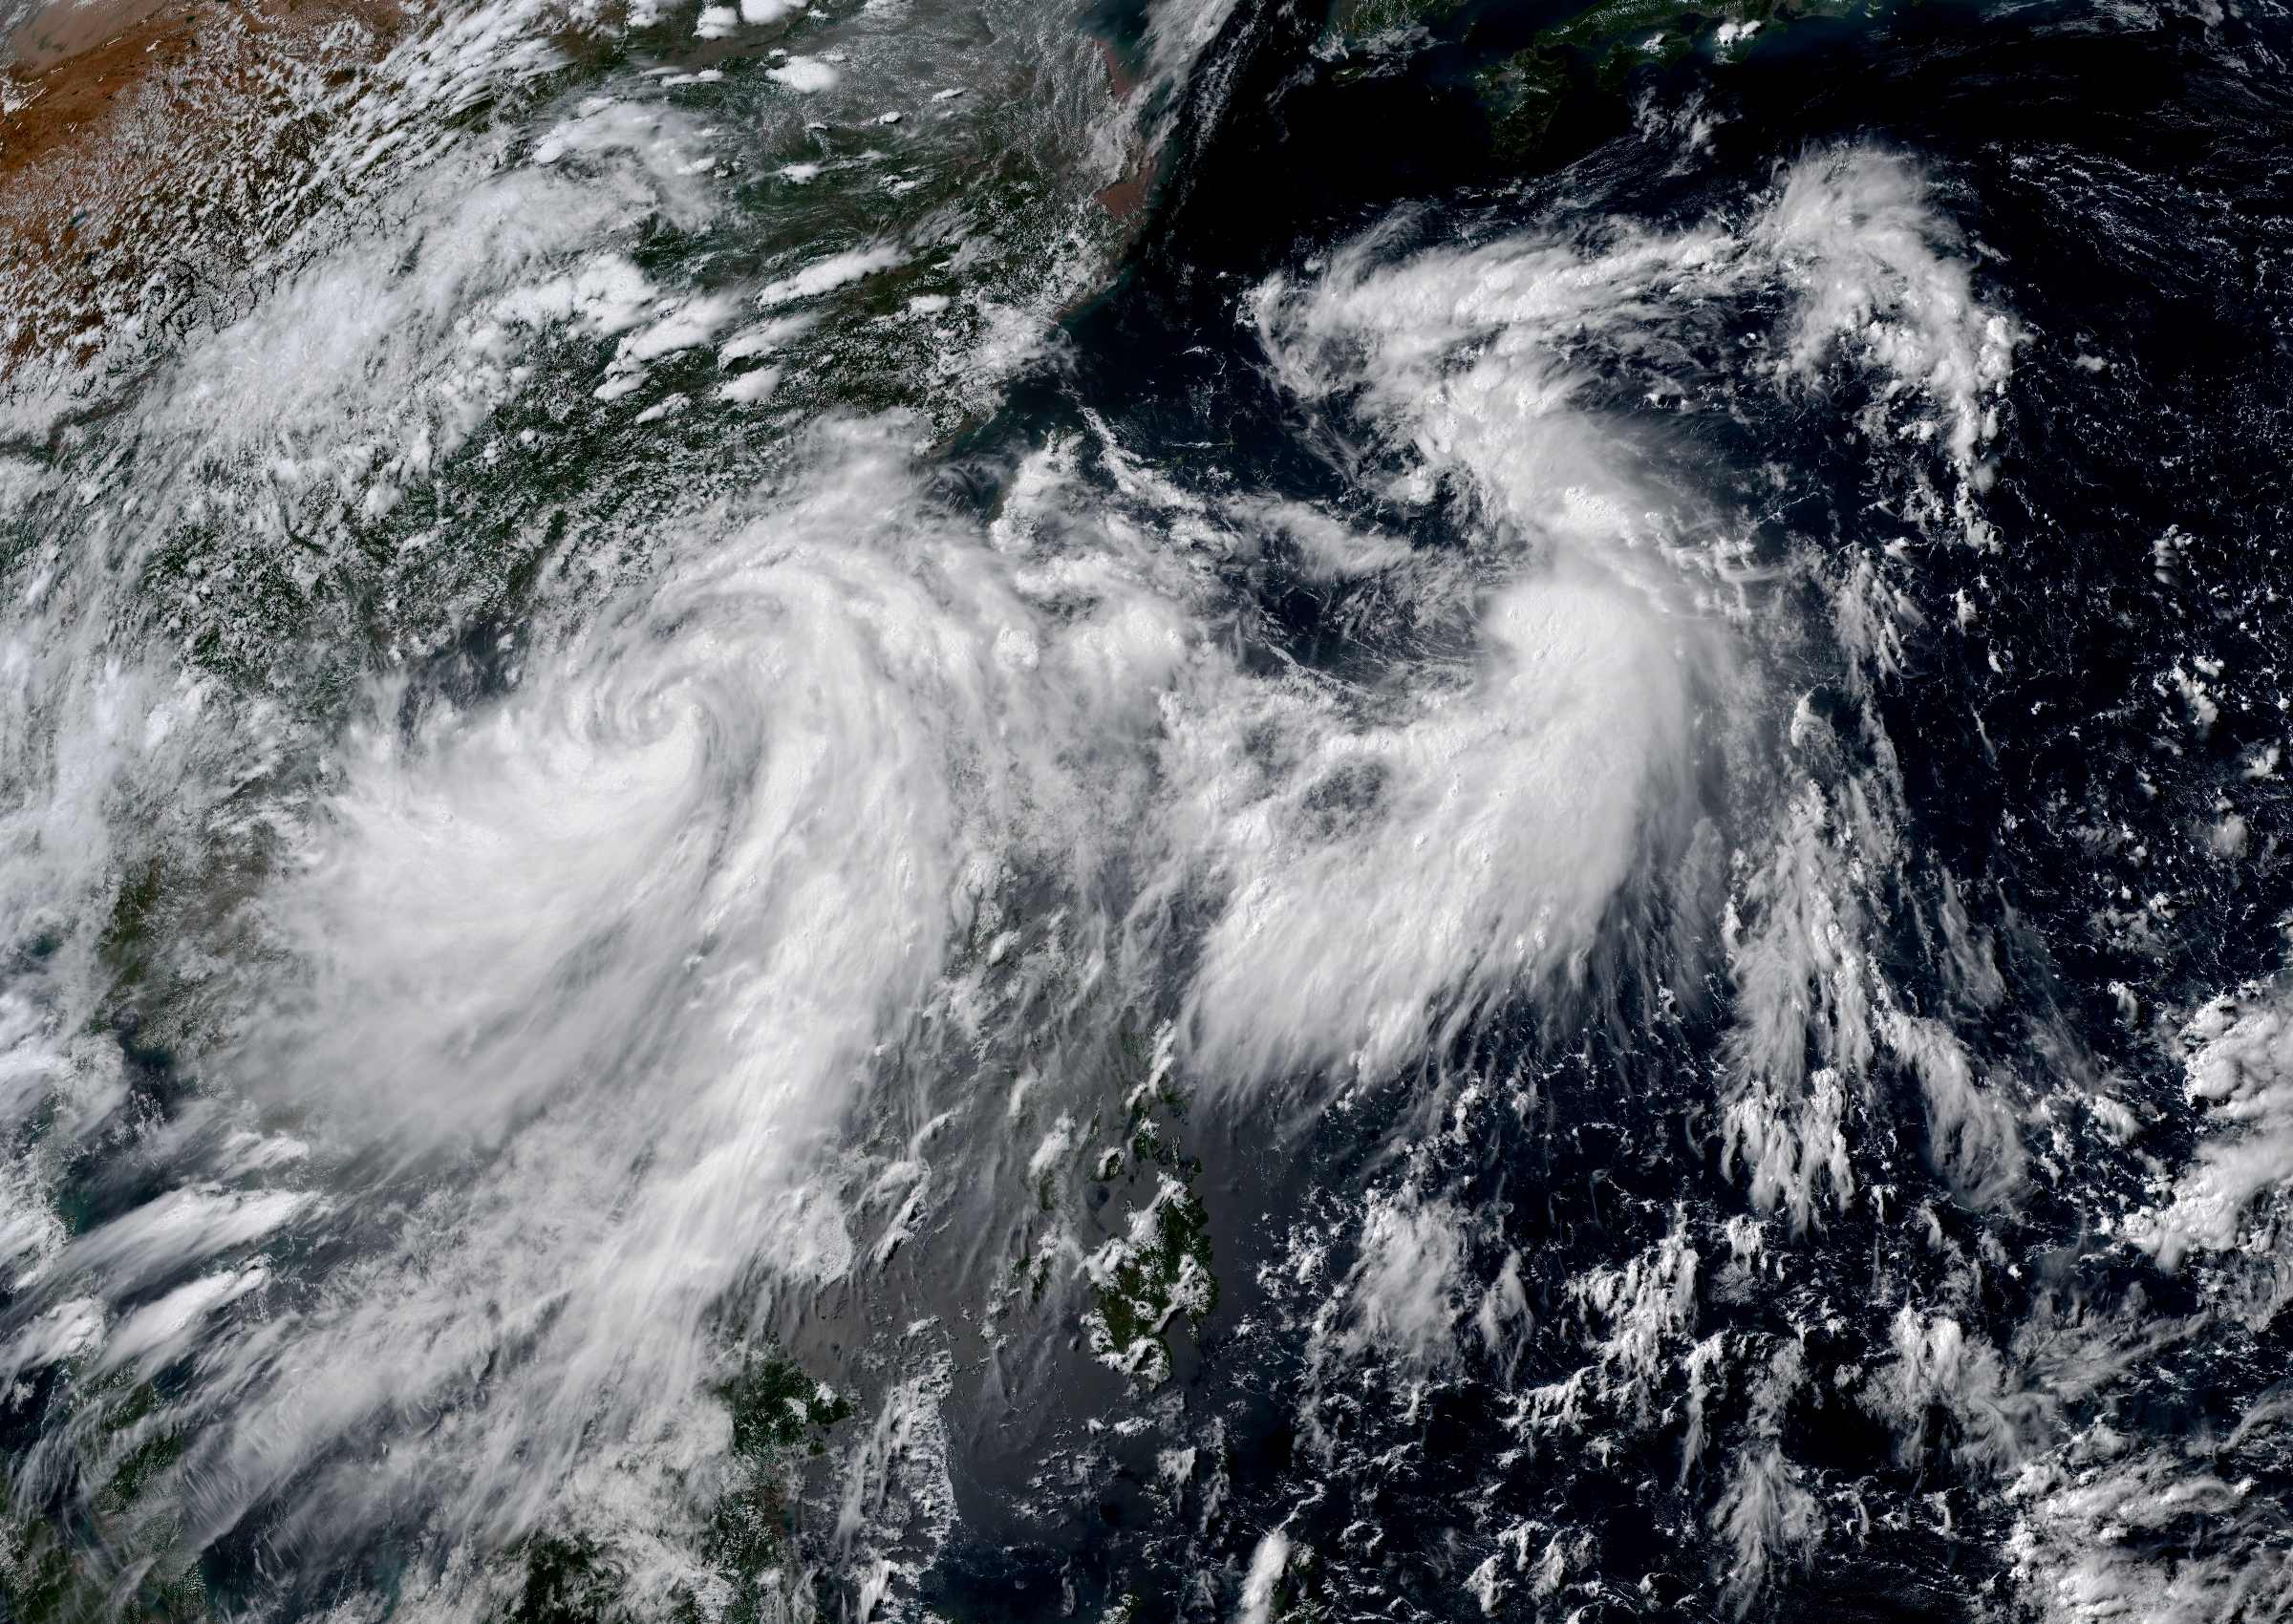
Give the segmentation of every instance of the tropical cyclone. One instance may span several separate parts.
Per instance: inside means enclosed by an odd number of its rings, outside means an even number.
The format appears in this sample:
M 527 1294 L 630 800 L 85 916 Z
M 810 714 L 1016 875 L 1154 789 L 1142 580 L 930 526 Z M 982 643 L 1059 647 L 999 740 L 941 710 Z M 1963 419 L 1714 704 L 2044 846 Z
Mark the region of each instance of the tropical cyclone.
M 1318 11 L 1179 0 L 1116 12 L 1002 0 L 770 0 L 579 13 L 511 0 L 371 15 L 304 10 L 54 13 L 31 28 L 8 203 L 35 224 L 0 453 L 0 1572 L 13 1616 L 755 1624 L 820 1619 L 1621 1619 L 1644 1615 L 2272 1618 L 2293 1598 L 2286 1190 L 2293 1174 L 2287 517 L 2282 31 L 2237 15 L 1926 8 L 1773 36 L 1812 11 Z M 144 245 L 193 257 L 197 299 L 104 305 Z M 98 164 L 161 132 L 187 154 L 182 213 L 162 170 Z

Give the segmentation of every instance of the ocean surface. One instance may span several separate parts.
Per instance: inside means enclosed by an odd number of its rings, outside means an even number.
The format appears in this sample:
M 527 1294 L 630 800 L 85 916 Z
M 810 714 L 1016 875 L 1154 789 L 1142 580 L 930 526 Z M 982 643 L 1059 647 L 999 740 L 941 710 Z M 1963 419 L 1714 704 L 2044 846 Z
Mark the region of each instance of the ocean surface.
M 0 1605 L 11 1624 L 214 1620 L 521 1624 L 1332 1624 L 1360 1620 L 2262 1621 L 2293 1613 L 2293 39 L 2280 0 L 86 0 L 0 9 Z

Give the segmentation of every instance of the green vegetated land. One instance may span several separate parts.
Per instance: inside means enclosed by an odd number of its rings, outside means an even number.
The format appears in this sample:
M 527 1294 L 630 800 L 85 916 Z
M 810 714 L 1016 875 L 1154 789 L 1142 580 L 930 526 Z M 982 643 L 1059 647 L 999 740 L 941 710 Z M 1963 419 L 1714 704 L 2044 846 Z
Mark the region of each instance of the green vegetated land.
M 1084 1317 L 1094 1357 L 1154 1386 L 1168 1378 L 1171 1368 L 1166 1331 L 1181 1315 L 1197 1333 L 1218 1300 L 1206 1209 L 1191 1184 L 1198 1165 L 1182 1154 L 1168 1128 L 1183 1112 L 1183 1102 L 1171 1079 L 1168 1049 L 1144 1034 L 1125 1032 L 1120 1038 L 1129 1155 L 1140 1173 L 1151 1173 L 1153 1191 L 1144 1207 L 1133 1207 L 1121 1229 L 1084 1262 L 1099 1306 Z M 1157 1116 L 1171 1120 L 1158 1127 Z
M 125 1369 L 90 1380 L 74 1406 L 70 1428 L 75 1473 L 90 1490 L 78 1503 L 43 1509 L 19 1504 L 13 1491 L 0 1486 L 0 1595 L 15 1624 L 174 1624 L 204 1614 L 207 1598 L 200 1569 L 177 1546 L 176 1465 L 182 1453 L 182 1434 L 167 1420 L 153 1385 Z
M 578 1530 L 540 1529 L 494 1553 L 490 1624 L 641 1624 L 648 1613 L 664 1624 L 763 1624 L 805 1610 L 795 1592 L 806 1583 L 793 1558 L 788 1497 L 796 1465 L 824 1449 L 827 1430 L 853 1413 L 852 1401 L 817 1381 L 772 1342 L 748 1349 L 736 1372 L 716 1389 L 732 1419 L 731 1460 L 704 1516 L 700 1554 L 721 1588 L 707 1600 L 681 1592 L 666 1613 L 640 1606 L 629 1591 L 629 1555 L 611 1541 Z M 178 1544 L 176 1468 L 183 1446 L 150 1383 L 123 1371 L 89 1384 L 74 1418 L 79 1472 L 94 1490 L 62 1512 L 27 1509 L 0 1487 L 0 1614 L 19 1624 L 185 1624 L 214 1616 L 197 1555 Z
M 1522 163 L 1537 156 L 1560 108 L 1581 92 L 1614 93 L 1640 66 L 1671 67 L 1697 51 L 1722 62 L 1740 59 L 1761 39 L 1800 19 L 1847 15 L 1861 0 L 1735 0 L 1724 5 L 1665 0 L 1600 0 L 1559 24 L 1538 32 L 1532 46 L 1512 53 L 1478 74 L 1473 80 L 1490 122 L 1491 150 L 1500 160 Z M 1374 50 L 1382 40 L 1440 22 L 1459 11 L 1464 0 L 1338 0 L 1329 24 L 1336 39 L 1350 54 Z M 1355 60 L 1337 71 L 1339 79 L 1361 76 L 1368 64 Z
M 769 1341 L 746 1353 L 737 1373 L 716 1390 L 732 1414 L 731 1460 L 700 1541 L 700 1554 L 725 1588 L 705 1606 L 691 1593 L 678 1594 L 668 1624 L 761 1624 L 807 1610 L 794 1592 L 806 1583 L 791 1558 L 790 1476 L 799 1460 L 824 1452 L 826 1430 L 854 1413 L 852 1402 L 809 1376 Z M 542 1529 L 498 1554 L 495 1564 L 508 1582 L 493 1615 L 494 1624 L 640 1624 L 641 1610 L 632 1605 L 623 1553 L 585 1533 L 563 1534 Z
M 1013 1266 L 1011 1299 L 1039 1305 L 1056 1274 L 1078 1266 L 1093 1304 L 1082 1316 L 1093 1357 L 1153 1389 L 1171 1377 L 1170 1334 L 1181 1323 L 1197 1336 L 1219 1297 L 1207 1210 L 1193 1184 L 1201 1163 L 1184 1153 L 1175 1136 L 1186 1108 L 1173 1076 L 1168 1029 L 1160 1036 L 1119 1030 L 1111 1046 L 1109 1078 L 1121 1099 L 1118 1110 L 1082 1125 L 1063 1118 L 1052 1141 L 1068 1148 L 1055 1167 L 1039 1155 L 1032 1187 L 1046 1214 L 1061 1207 L 1060 1191 L 1080 1171 L 1107 1194 L 1124 1191 L 1124 1209 L 1100 1220 L 1106 1233 L 1098 1246 L 1084 1252 L 1063 1227 L 1056 1227 Z M 1039 1125 L 1024 1117 L 1018 1126 L 1030 1133 Z

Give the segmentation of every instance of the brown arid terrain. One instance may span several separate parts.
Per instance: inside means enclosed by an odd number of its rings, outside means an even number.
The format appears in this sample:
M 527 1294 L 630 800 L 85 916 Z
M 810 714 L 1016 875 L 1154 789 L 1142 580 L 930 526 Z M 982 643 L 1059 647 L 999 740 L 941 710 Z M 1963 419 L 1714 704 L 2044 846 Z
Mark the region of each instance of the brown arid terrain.
M 353 202 L 379 167 L 397 169 L 484 116 L 501 95 L 585 53 L 595 18 L 540 5 L 511 8 L 479 37 L 420 0 L 182 0 L 154 8 L 148 0 L 53 0 L 11 32 L 0 74 L 0 255 L 9 295 L 0 304 L 0 405 L 34 393 L 96 408 L 166 333 L 230 321 L 268 284 L 318 245 L 305 240 L 322 203 Z
M 90 360 L 130 322 L 161 321 L 189 304 L 230 296 L 259 255 L 290 232 L 319 131 L 335 118 L 405 22 L 389 0 L 305 0 L 260 9 L 206 3 L 150 10 L 140 0 L 78 7 L 56 0 L 14 32 L 0 130 L 0 253 L 8 257 L 12 294 L 0 327 L 0 366 L 10 374 L 35 359 Z

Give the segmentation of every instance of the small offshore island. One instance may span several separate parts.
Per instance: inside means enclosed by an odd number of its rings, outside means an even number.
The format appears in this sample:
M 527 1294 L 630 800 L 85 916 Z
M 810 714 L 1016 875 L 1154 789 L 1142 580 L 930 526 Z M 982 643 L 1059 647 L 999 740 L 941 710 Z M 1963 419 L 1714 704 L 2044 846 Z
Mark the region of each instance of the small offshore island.
M 1554 25 L 1538 29 L 1531 45 L 1511 52 L 1472 75 L 1470 82 L 1489 119 L 1492 158 L 1513 165 L 1535 161 L 1561 109 L 1579 96 L 1615 96 L 1639 68 L 1672 69 L 1695 53 L 1716 63 L 1741 62 L 1760 42 L 1794 23 L 1816 18 L 1845 18 L 1862 9 L 1857 0 L 1748 0 L 1718 7 L 1667 0 L 1601 0 Z M 1469 0 L 1336 0 L 1322 50 L 1345 58 L 1330 76 L 1339 84 L 1375 73 L 1381 57 L 1404 56 L 1424 44 L 1429 32 L 1464 11 Z M 1478 20 L 1467 26 L 1464 42 L 1469 49 L 1479 32 Z

